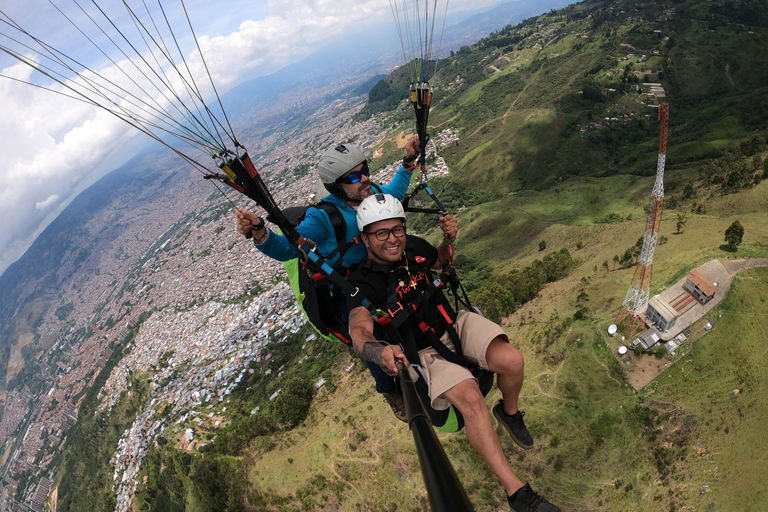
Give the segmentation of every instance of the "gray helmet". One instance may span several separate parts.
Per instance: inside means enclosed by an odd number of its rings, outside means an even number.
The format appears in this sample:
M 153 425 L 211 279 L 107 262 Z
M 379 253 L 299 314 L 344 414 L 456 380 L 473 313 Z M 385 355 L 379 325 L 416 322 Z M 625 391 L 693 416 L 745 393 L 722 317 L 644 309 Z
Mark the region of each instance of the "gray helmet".
M 324 151 L 321 155 L 317 165 L 317 170 L 321 180 L 326 185 L 330 185 L 335 184 L 336 180 L 367 159 L 361 147 L 349 144 L 339 144 Z

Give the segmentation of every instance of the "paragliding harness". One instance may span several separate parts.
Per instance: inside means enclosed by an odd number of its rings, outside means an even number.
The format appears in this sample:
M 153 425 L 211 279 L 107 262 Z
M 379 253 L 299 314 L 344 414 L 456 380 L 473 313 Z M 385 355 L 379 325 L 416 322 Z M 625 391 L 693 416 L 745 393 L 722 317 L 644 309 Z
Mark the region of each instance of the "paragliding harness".
M 288 271 L 294 275 L 291 285 L 300 302 L 304 313 L 322 335 L 328 338 L 351 343 L 346 326 L 342 322 L 332 301 L 324 300 L 326 292 L 330 294 L 330 286 L 344 293 L 356 294 L 359 290 L 347 282 L 346 278 L 324 260 L 342 252 L 346 252 L 354 243 L 339 245 L 335 252 L 325 256 L 318 253 L 316 244 L 310 240 L 306 240 L 296 231 L 295 227 L 306 212 L 307 208 L 295 208 L 284 211 L 279 208 L 245 150 L 242 146 L 238 146 L 235 153 L 229 151 L 223 152 L 217 157 L 217 164 L 224 174 L 210 174 L 204 178 L 219 180 L 250 198 L 267 211 L 269 220 L 276 224 L 289 243 L 299 251 L 300 257 L 294 260 L 296 263 Z M 346 239 L 346 226 L 340 212 L 328 203 L 331 208 L 324 206 L 317 206 L 329 214 L 337 241 Z M 374 315 L 380 314 L 367 299 L 363 299 L 363 305 Z M 310 250 L 305 250 L 304 246 L 309 246 Z M 343 253 L 339 257 L 340 262 L 343 258 Z M 250 232 L 245 238 L 251 238 Z M 316 285 L 322 280 L 322 286 Z
M 351 340 L 348 330 L 346 315 L 341 315 L 346 299 L 346 289 L 333 285 L 319 265 L 303 255 L 283 262 L 293 292 L 301 310 L 307 320 L 323 338 L 332 341 L 339 341 L 349 345 Z M 336 273 L 346 278 L 355 268 L 343 266 L 344 256 L 349 249 L 360 242 L 359 236 L 347 241 L 347 228 L 346 221 L 336 205 L 322 201 L 314 205 L 305 207 L 292 207 L 284 209 L 283 213 L 292 226 L 296 226 L 303 221 L 309 208 L 316 208 L 326 212 L 332 225 L 336 242 L 336 249 L 326 255 L 319 255 L 326 261 L 339 256 L 332 268 Z M 269 213 L 266 218 L 271 222 L 276 223 L 273 215 Z M 376 191 L 380 190 L 378 184 L 371 184 Z
M 414 384 L 435 427 L 446 432 L 454 432 L 463 428 L 463 419 L 460 413 L 452 406 L 445 410 L 435 410 L 430 406 L 429 387 L 420 366 L 416 336 L 422 337 L 442 357 L 449 362 L 468 368 L 477 379 L 484 397 L 493 386 L 493 373 L 483 369 L 463 356 L 461 344 L 455 325 L 457 314 L 444 294 L 443 290 L 454 296 L 456 310 L 461 305 L 470 310 L 474 310 L 456 275 L 455 269 L 450 261 L 443 262 L 440 274 L 436 277 L 432 269 L 436 259 L 427 259 L 415 254 L 412 243 L 407 240 L 405 252 L 405 264 L 395 270 L 368 259 L 362 265 L 374 271 L 384 272 L 388 275 L 386 304 L 376 304 L 384 314 L 374 319 L 381 325 L 386 339 L 394 344 L 399 344 L 409 361 L 420 377 Z M 418 273 L 424 273 L 429 284 L 414 300 L 407 302 L 400 298 L 399 289 L 411 282 Z M 427 323 L 424 312 L 428 309 L 432 309 L 453 344 L 455 351 L 450 350 L 441 340 L 432 326 Z M 417 324 L 419 331 L 414 331 Z

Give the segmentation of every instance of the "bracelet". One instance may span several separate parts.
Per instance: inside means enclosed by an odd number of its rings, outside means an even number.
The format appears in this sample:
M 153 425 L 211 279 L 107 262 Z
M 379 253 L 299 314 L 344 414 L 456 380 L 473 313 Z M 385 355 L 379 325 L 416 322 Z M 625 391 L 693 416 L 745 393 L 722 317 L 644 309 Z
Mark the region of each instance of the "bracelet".
M 266 239 L 270 230 L 266 229 L 265 228 L 264 233 L 258 240 L 254 238 L 254 244 L 257 245 L 263 244 Z

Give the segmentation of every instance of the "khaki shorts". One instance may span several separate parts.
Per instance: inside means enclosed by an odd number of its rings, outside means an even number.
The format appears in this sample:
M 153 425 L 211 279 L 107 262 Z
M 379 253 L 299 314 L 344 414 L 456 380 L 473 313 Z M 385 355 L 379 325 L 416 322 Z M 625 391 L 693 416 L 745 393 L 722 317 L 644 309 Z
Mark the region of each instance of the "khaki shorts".
M 508 338 L 501 326 L 476 313 L 460 310 L 457 314 L 457 318 L 454 326 L 461 341 L 463 356 L 483 369 L 487 369 L 486 354 L 489 345 L 494 338 L 500 337 L 508 342 Z M 464 380 L 474 379 L 472 373 L 465 367 L 449 362 L 439 355 L 434 348 L 430 347 L 419 352 L 420 363 L 429 386 L 429 394 L 432 408 L 439 410 L 446 410 L 451 404 L 441 395 Z M 440 339 L 450 350 L 455 352 L 453 344 L 447 331 Z

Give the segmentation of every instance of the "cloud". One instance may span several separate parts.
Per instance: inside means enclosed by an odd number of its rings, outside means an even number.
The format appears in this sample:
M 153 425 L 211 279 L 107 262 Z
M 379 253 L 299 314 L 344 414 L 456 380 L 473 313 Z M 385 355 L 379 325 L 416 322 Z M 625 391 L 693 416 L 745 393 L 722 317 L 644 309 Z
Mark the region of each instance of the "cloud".
M 35 204 L 35 210 L 45 211 L 49 207 L 57 202 L 59 198 L 59 194 L 55 194 L 50 196 L 46 199 L 44 201 L 40 201 Z

